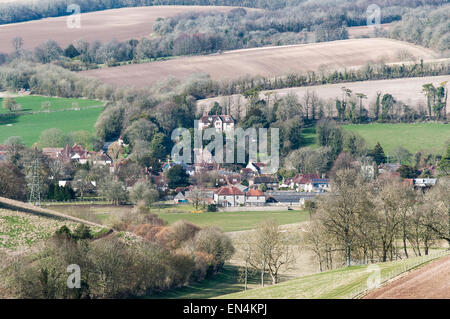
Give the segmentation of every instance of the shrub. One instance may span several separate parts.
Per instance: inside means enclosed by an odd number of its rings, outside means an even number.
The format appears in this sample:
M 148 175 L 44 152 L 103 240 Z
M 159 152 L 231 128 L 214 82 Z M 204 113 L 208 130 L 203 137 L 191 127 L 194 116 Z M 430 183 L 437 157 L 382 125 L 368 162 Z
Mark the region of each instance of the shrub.
M 194 240 L 195 242 L 195 250 L 209 254 L 214 258 L 216 265 L 216 270 L 220 270 L 226 260 L 230 259 L 234 253 L 234 248 L 232 244 L 231 239 L 226 235 L 219 229 L 214 227 L 210 227 L 203 229 L 197 233 Z
M 200 231 L 199 227 L 193 224 L 183 220 L 179 220 L 181 221 L 176 221 L 173 225 L 169 227 L 169 231 L 165 235 L 164 241 L 170 248 L 175 249 L 180 248 L 182 244 L 190 239 L 194 238 L 196 234 Z
M 218 208 L 217 210 L 217 205 L 215 204 L 208 204 L 207 209 L 208 212 L 217 212 Z

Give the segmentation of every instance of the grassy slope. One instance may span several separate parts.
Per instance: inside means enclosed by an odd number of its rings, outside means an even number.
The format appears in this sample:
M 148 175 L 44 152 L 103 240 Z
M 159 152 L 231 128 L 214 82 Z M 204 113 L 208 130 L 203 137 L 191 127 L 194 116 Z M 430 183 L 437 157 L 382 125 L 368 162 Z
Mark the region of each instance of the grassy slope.
M 10 136 L 21 136 L 28 147 L 37 141 L 42 131 L 51 128 L 57 128 L 66 133 L 73 131 L 85 130 L 92 132 L 94 131 L 94 125 L 103 109 L 99 107 L 90 109 L 75 111 L 69 110 L 61 112 L 32 114 L 17 116 L 13 116 L 6 118 L 0 117 L 0 143 Z M 12 124 L 12 126 L 7 126 L 4 124 Z
M 103 103 L 99 101 L 86 99 L 66 98 L 59 98 L 40 96 L 23 96 L 21 97 L 14 97 L 15 101 L 19 104 L 22 105 L 23 111 L 42 111 L 42 103 L 46 102 L 50 102 L 50 110 L 57 110 L 66 109 L 74 107 L 73 103 L 76 103 L 76 106 L 81 107 L 87 107 L 92 106 L 103 105 Z M 0 113 L 7 114 L 11 111 L 1 108 Z M 3 99 L 0 97 L 0 106 Z
M 53 235 L 56 230 L 65 225 L 71 229 L 75 229 L 78 224 L 71 221 L 63 221 L 54 219 L 21 212 L 4 209 L 0 209 L 0 249 L 14 250 L 31 247 L 40 241 Z
M 374 124 L 348 125 L 342 125 L 344 130 L 355 132 L 365 139 L 369 148 L 373 148 L 379 140 L 385 152 L 390 153 L 398 146 L 402 146 L 409 150 L 413 154 L 418 151 L 421 150 L 435 154 L 443 154 L 446 143 L 450 141 L 450 125 L 446 124 L 436 123 L 404 124 L 406 123 L 392 124 L 372 123 Z M 316 140 L 316 133 L 314 127 L 307 127 L 302 132 L 303 142 L 303 146 L 317 147 Z
M 220 298 L 235 299 L 245 299 L 252 298 L 257 299 L 264 298 L 269 299 L 276 298 L 281 299 L 285 298 L 294 299 L 317 299 L 324 298 L 329 299 L 350 298 L 355 297 L 355 292 L 367 287 L 367 283 L 369 276 L 373 276 L 374 272 L 368 271 L 368 266 L 354 266 L 346 268 L 342 268 L 326 272 L 305 276 L 291 280 L 272 286 L 261 288 L 220 296 Z M 424 256 L 399 261 L 382 263 L 377 264 L 380 270 L 381 278 L 381 282 L 395 277 L 406 270 L 413 269 L 430 261 L 430 257 Z
M 161 299 L 204 299 L 217 297 L 226 294 L 236 293 L 244 290 L 244 284 L 238 281 L 239 275 L 238 267 L 229 265 L 226 265 L 222 271 L 219 274 L 215 275 L 211 278 L 198 283 L 193 283 L 185 287 L 171 290 L 153 296 L 149 296 L 148 298 Z M 255 287 L 259 284 L 259 279 L 256 275 L 254 278 L 249 278 L 249 287 Z
M 260 222 L 267 219 L 274 219 L 280 224 L 291 224 L 306 221 L 308 218 L 308 213 L 304 211 L 264 211 L 258 212 L 254 211 L 248 212 L 224 212 L 220 213 L 216 212 L 202 213 L 197 214 L 193 213 L 162 213 L 158 215 L 163 219 L 167 220 L 170 224 L 178 220 L 183 219 L 200 226 L 216 226 L 221 228 L 226 232 L 247 230 L 252 229 Z
M 362 136 L 367 142 L 369 147 L 372 147 L 379 141 L 386 152 L 392 152 L 398 146 L 402 146 L 406 148 L 412 153 L 422 150 L 436 154 L 442 154 L 444 149 L 445 143 L 450 140 L 450 125 L 446 124 L 433 123 L 413 124 L 385 124 L 375 123 L 377 124 L 359 125 L 345 125 L 342 127 L 346 130 L 355 132 Z
M 36 142 L 42 131 L 49 128 L 58 128 L 67 133 L 71 131 L 86 130 L 91 132 L 95 131 L 93 127 L 102 110 L 103 103 L 99 101 L 86 99 L 64 98 L 57 98 L 41 96 L 24 96 L 15 98 L 16 102 L 22 105 L 24 112 L 38 112 L 43 111 L 42 106 L 42 102 L 50 102 L 50 110 L 57 111 L 65 110 L 67 111 L 45 113 L 16 115 L 7 110 L 0 108 L 0 144 L 9 136 L 21 136 L 24 140 L 27 146 L 30 146 Z M 70 110 L 66 110 L 75 107 L 84 108 L 91 107 L 95 108 L 83 109 L 78 111 Z M 0 106 L 2 101 L 0 97 Z M 13 126 L 6 126 L 9 124 Z

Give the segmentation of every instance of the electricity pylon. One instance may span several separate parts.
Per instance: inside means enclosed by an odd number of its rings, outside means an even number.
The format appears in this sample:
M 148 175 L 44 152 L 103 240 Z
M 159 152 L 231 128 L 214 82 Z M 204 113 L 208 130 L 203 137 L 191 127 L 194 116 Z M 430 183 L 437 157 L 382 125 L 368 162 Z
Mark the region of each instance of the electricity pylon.
M 41 197 L 40 180 L 40 163 L 39 159 L 36 154 L 36 156 L 32 165 L 32 170 L 31 183 L 29 183 L 30 192 L 29 203 L 30 203 L 36 206 L 40 206 Z

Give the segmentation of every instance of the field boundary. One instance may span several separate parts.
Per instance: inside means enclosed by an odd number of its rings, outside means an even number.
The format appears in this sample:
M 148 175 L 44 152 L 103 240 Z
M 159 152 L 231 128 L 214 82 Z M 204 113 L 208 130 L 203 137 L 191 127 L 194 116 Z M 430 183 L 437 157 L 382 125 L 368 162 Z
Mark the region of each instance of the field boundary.
M 46 217 L 62 220 L 67 220 L 87 225 L 88 226 L 99 227 L 103 229 L 108 228 L 103 225 L 81 219 L 64 214 L 57 212 L 52 210 L 46 209 L 22 202 L 2 197 L 0 197 L 0 207 L 2 207 L 36 215 Z

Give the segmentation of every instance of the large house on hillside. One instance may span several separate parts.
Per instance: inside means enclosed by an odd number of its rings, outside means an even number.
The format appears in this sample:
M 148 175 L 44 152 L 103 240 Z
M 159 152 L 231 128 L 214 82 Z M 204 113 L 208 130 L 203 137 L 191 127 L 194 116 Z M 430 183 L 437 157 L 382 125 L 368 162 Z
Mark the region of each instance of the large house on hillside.
M 200 120 L 198 125 L 198 129 L 201 130 L 208 128 L 215 128 L 217 131 L 222 132 L 226 132 L 230 131 L 234 129 L 234 120 L 232 116 L 230 115 L 204 115 Z

